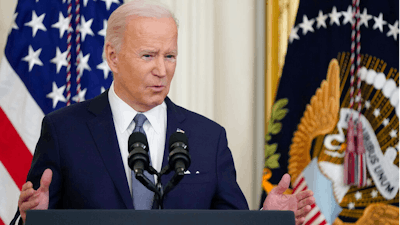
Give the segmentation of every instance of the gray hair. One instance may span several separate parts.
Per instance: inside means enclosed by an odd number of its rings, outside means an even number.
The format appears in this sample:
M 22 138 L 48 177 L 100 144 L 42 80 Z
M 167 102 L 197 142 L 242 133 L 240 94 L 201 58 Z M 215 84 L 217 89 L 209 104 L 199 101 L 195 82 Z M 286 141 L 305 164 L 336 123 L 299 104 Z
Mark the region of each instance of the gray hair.
M 127 18 L 132 15 L 143 17 L 168 18 L 173 18 L 178 28 L 178 21 L 172 12 L 168 7 L 161 3 L 153 0 L 134 0 L 129 2 L 125 3 L 116 9 L 110 16 L 108 22 L 104 44 L 103 51 L 103 59 L 106 59 L 105 54 L 105 44 L 109 41 L 118 53 L 121 48 L 123 37 L 127 22 Z

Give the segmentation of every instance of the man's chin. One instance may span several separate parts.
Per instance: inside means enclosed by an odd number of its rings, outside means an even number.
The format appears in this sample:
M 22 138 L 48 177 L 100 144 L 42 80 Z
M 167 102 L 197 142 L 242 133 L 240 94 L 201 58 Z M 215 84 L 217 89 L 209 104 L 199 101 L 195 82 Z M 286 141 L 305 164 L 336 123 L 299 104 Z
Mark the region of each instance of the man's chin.
M 160 95 L 158 96 L 153 96 L 156 98 L 153 98 L 149 105 L 152 109 L 153 108 L 163 103 L 165 98 L 166 98 L 166 95 Z

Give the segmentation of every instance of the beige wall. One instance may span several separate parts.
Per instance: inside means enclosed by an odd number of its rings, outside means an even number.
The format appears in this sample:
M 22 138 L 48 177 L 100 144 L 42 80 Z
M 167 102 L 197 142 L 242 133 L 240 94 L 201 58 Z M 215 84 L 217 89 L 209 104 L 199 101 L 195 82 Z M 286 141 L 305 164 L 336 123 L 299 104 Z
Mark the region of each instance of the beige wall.
M 2 52 L 2 54 L 0 54 L 0 62 L 4 54 L 4 50 L 7 39 L 7 37 L 11 24 L 16 6 L 16 0 L 0 0 L 0 48 Z

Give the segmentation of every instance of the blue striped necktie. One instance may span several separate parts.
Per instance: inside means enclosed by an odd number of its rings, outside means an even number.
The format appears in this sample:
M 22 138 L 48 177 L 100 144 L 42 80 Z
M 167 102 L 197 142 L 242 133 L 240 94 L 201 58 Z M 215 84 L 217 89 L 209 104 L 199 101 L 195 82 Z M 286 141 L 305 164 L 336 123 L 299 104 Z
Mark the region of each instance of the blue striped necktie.
M 148 210 L 152 208 L 152 205 L 154 196 L 154 192 L 153 192 L 149 190 L 139 181 L 135 178 L 135 174 L 133 170 L 131 171 L 132 179 L 132 191 L 133 203 L 136 210 Z M 135 127 L 133 132 L 140 132 L 146 135 L 145 130 L 144 132 L 143 125 L 144 123 L 147 119 L 145 115 L 143 114 L 137 114 L 134 119 L 135 125 Z M 154 183 L 154 176 L 145 171 L 144 173 L 146 177 Z M 150 159 L 150 154 L 149 157 Z

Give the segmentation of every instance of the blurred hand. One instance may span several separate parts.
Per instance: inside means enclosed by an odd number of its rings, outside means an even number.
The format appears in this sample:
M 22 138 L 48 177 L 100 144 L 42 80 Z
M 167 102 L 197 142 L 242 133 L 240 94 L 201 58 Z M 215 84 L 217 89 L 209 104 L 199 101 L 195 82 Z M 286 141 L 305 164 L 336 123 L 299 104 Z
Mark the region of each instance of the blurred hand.
M 283 194 L 289 186 L 290 182 L 290 174 L 285 174 L 279 183 L 275 188 L 271 190 L 263 204 L 263 210 L 290 210 L 294 212 L 295 216 L 296 225 L 300 225 L 305 221 L 305 217 L 311 210 L 311 205 L 315 203 L 315 200 L 313 196 L 313 192 L 310 190 L 302 191 L 296 194 L 287 195 Z
M 47 169 L 43 172 L 40 183 L 40 187 L 36 190 L 33 189 L 33 184 L 29 181 L 25 183 L 22 187 L 21 193 L 19 198 L 18 205 L 21 217 L 24 224 L 26 219 L 26 211 L 34 209 L 48 209 L 49 201 L 49 188 L 52 178 L 52 173 L 51 169 Z

